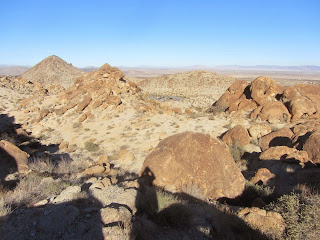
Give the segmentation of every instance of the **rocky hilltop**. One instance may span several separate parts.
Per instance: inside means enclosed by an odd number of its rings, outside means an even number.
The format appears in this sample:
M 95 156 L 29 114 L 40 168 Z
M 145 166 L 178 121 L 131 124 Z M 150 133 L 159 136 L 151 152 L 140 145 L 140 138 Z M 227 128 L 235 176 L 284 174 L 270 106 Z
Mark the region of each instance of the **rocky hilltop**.
M 226 76 L 220 76 L 214 72 L 198 70 L 183 73 L 179 73 L 168 75 L 152 78 L 148 78 L 140 82 L 139 81 L 139 85 L 145 92 L 152 94 L 167 95 L 188 96 L 186 97 L 194 96 L 203 95 L 212 97 L 212 94 L 222 94 L 225 89 L 229 87 L 235 80 L 234 78 Z
M 70 86 L 73 84 L 73 80 L 84 73 L 78 69 L 70 64 L 69 64 L 57 56 L 53 55 L 46 58 L 22 74 L 22 78 L 26 79 L 34 83 L 38 83 L 42 84 L 46 86 L 51 85 L 60 85 L 65 88 Z

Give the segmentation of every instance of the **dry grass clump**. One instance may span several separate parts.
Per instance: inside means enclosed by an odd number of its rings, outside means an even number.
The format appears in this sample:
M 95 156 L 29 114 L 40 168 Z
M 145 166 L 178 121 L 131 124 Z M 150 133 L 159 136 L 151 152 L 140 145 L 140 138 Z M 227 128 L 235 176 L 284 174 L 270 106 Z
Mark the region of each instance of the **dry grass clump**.
M 182 200 L 178 199 L 178 197 L 170 193 L 164 191 L 158 190 L 156 191 L 156 195 L 158 203 L 158 210 L 160 211 L 168 207 L 173 204 L 182 203 L 183 203 Z
M 315 191 L 305 187 L 305 186 L 299 189 L 294 191 L 290 194 L 284 195 L 279 198 L 276 202 L 269 205 L 268 208 L 269 208 L 280 213 L 285 220 L 286 226 L 285 239 L 318 239 L 320 232 L 320 195 Z
M 80 172 L 86 168 L 85 163 L 82 161 L 74 161 L 70 159 L 65 157 L 61 157 L 59 161 L 54 161 L 48 157 L 44 156 L 44 157 L 33 158 L 29 164 L 30 170 L 31 168 L 34 172 L 41 173 L 56 174 L 61 175 L 76 173 Z
M 41 200 L 50 198 L 60 193 L 64 189 L 71 185 L 68 183 L 61 180 L 54 180 L 51 178 L 44 178 L 37 174 L 33 173 L 26 176 L 22 178 L 17 186 L 14 190 L 7 192 L 4 196 L 5 201 L 7 205 L 17 206 L 31 206 Z

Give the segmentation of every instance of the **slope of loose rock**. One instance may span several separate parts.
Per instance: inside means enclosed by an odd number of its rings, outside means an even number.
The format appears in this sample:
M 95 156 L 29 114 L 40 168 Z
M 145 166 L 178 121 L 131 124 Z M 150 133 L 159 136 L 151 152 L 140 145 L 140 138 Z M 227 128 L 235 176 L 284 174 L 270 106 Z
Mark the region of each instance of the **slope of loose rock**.
M 22 78 L 26 79 L 29 81 L 42 84 L 46 86 L 54 84 L 55 85 L 60 85 L 66 88 L 72 85 L 74 79 L 82 75 L 84 73 L 78 69 L 70 64 L 69 64 L 57 56 L 53 55 L 46 58 L 22 74 Z

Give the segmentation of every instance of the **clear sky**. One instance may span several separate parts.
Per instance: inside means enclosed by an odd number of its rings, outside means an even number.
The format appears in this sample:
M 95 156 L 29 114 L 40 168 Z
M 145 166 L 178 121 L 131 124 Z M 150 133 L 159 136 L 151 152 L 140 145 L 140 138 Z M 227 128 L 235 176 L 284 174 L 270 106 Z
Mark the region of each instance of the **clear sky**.
M 206 65 L 210 66 L 227 65 L 320 65 L 320 0 L 256 0 L 252 1 L 240 0 L 196 0 L 111 0 L 89 0 L 85 1 L 79 0 L 2 0 L 0 4 L 0 64 L 33 65 L 50 55 L 56 55 L 78 67 L 89 66 L 99 66 L 107 62 L 112 65 L 119 66 L 179 66 Z

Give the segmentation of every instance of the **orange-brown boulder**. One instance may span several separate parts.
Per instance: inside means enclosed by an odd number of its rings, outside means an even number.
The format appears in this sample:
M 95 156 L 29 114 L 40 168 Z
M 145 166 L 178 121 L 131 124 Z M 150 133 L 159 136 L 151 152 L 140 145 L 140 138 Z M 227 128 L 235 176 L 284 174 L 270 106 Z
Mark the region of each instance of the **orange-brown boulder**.
M 90 103 L 92 99 L 91 96 L 86 96 L 83 100 L 83 101 L 79 103 L 77 107 L 77 111 L 79 111 L 79 112 L 84 110 Z
M 272 101 L 276 100 L 276 96 L 279 94 L 283 93 L 283 88 L 279 85 L 273 79 L 266 77 L 261 76 L 257 78 L 251 83 L 250 89 L 252 98 L 258 105 L 262 105 L 268 101 Z
M 267 121 L 271 123 L 280 122 L 289 122 L 291 119 L 291 115 L 288 110 L 281 102 L 275 101 L 267 101 L 253 112 L 250 117 L 254 119 L 259 119 L 262 121 Z
M 277 239 L 281 238 L 282 235 L 285 230 L 286 226 L 285 222 L 283 218 L 279 213 L 271 211 L 267 211 L 265 210 L 254 207 L 252 208 L 246 208 L 241 210 L 238 214 L 238 216 L 244 220 L 248 225 L 254 228 L 267 235 L 273 236 L 273 239 Z
M 266 150 L 263 152 L 261 154 L 259 158 L 261 160 L 279 160 L 284 159 L 287 155 L 291 154 L 296 151 L 297 151 L 296 149 L 285 146 L 274 146 L 276 147 L 271 147 Z
M 235 127 L 226 132 L 222 138 L 222 141 L 229 145 L 236 145 L 243 146 L 249 144 L 250 140 L 250 137 L 248 132 L 246 128 L 242 125 L 236 125 Z
M 298 119 L 307 117 L 320 112 L 320 95 L 319 97 L 320 88 L 319 86 L 307 84 L 299 84 L 292 87 L 288 87 L 284 92 L 282 99 L 284 102 L 288 103 L 289 109 L 293 117 L 293 121 Z
M 314 163 L 319 164 L 320 162 L 320 131 L 316 131 L 312 133 L 303 145 L 303 150 L 307 152 L 309 157 Z
M 219 141 L 201 133 L 185 132 L 168 137 L 161 141 L 158 145 L 146 158 L 139 176 L 147 174 L 153 177 L 153 184 L 175 192 L 180 192 L 189 187 L 197 187 L 202 192 L 205 197 L 212 199 L 217 199 L 222 197 L 233 198 L 241 194 L 244 190 L 245 180 L 241 172 L 236 165 L 226 145 Z
M 41 119 L 47 116 L 50 112 L 48 109 L 44 109 L 40 111 L 40 117 Z
M 271 173 L 267 168 L 259 168 L 254 177 L 251 178 L 250 183 L 255 184 L 261 181 L 264 185 L 268 183 L 269 180 L 275 177 L 275 174 Z
M 121 98 L 118 96 L 109 96 L 107 100 L 106 101 L 107 104 L 113 105 L 117 106 L 121 104 Z
M 248 130 L 252 138 L 257 139 L 272 132 L 272 130 L 269 124 L 254 124 L 253 126 L 252 124 Z
M 239 80 L 232 84 L 224 94 L 220 97 L 218 101 L 213 104 L 207 111 L 210 112 L 222 112 L 228 110 L 228 108 L 238 100 L 244 92 L 248 84 L 245 80 Z
M 22 173 L 26 173 L 28 170 L 28 159 L 29 155 L 25 152 L 19 149 L 18 147 L 11 143 L 5 140 L 1 140 L 0 143 L 0 148 L 1 148 L 11 156 L 16 162 L 18 172 Z
M 264 151 L 270 147 L 275 146 L 289 146 L 289 148 L 292 144 L 291 139 L 293 135 L 293 133 L 289 128 L 285 127 L 281 129 L 270 133 L 264 136 L 259 139 L 259 145 L 262 151 Z

